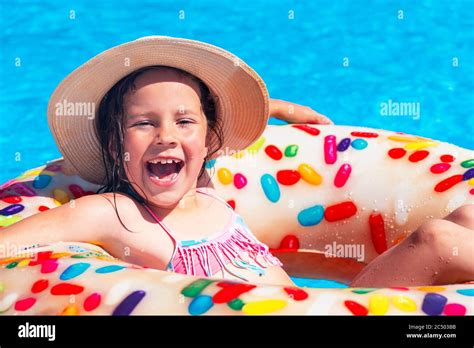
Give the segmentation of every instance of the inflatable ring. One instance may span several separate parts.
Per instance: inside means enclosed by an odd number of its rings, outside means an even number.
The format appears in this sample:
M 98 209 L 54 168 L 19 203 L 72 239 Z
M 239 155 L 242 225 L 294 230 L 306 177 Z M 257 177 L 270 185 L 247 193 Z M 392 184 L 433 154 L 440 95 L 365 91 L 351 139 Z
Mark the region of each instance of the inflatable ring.
M 463 204 L 474 202 L 474 162 L 472 151 L 449 144 L 406 134 L 374 129 L 340 126 L 287 125 L 283 126 L 269 126 L 260 139 L 244 151 L 219 158 L 206 164 L 216 191 L 241 215 L 255 235 L 278 255 L 289 275 L 337 280 L 347 283 L 371 260 L 402 240 L 428 218 L 441 217 Z M 68 242 L 31 246 L 15 256 L 0 259 L 0 313 L 9 315 L 24 314 L 51 315 L 102 314 L 124 315 L 135 314 L 176 314 L 180 315 L 223 314 L 278 314 L 402 315 L 409 314 L 446 315 L 472 315 L 474 311 L 474 287 L 471 283 L 436 286 L 377 288 L 308 288 L 253 284 L 226 280 L 200 278 L 136 266 L 114 258 L 91 240 L 87 243 Z M 26 217 L 68 202 L 81 196 L 94 193 L 97 187 L 72 174 L 60 158 L 41 167 L 30 170 L 0 186 L 0 230 Z M 347 253 L 346 245 L 356 245 L 364 250 L 363 256 Z M 9 254 L 8 246 L 2 245 L 2 255 Z

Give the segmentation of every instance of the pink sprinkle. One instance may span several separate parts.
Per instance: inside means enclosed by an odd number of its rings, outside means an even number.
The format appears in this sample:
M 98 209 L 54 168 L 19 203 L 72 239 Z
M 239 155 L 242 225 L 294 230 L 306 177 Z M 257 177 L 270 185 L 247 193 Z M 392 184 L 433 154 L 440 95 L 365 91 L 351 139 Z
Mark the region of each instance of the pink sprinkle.
M 32 189 L 26 185 L 22 183 L 16 183 L 10 186 L 10 188 L 14 190 L 20 195 L 30 197 L 36 196 L 36 192 Z
M 21 311 L 25 311 L 29 309 L 35 304 L 36 300 L 35 298 L 25 298 L 27 299 L 20 300 L 16 302 L 15 306 L 15 310 Z
M 45 170 L 52 171 L 58 171 L 62 168 L 61 167 L 60 165 L 50 165 L 46 167 Z
M 451 304 L 447 304 L 444 308 L 444 314 L 448 316 L 464 316 L 466 313 L 466 308 L 464 305 L 456 303 L 449 303 Z
M 345 163 L 343 164 L 342 164 L 337 173 L 334 180 L 334 185 L 339 188 L 344 186 L 346 183 L 351 173 L 351 167 L 349 164 Z
M 46 273 L 50 273 L 55 272 L 58 266 L 58 263 L 56 259 L 45 260 L 41 265 L 41 273 L 45 274 Z
M 93 293 L 85 299 L 84 304 L 84 309 L 87 311 L 91 311 L 97 308 L 99 305 L 101 301 L 101 295 L 98 293 Z
M 438 163 L 431 166 L 430 171 L 435 174 L 439 174 L 447 171 L 451 166 L 449 163 Z
M 472 189 L 469 191 L 471 195 L 474 195 L 474 189 Z
M 324 148 L 324 152 L 325 162 L 328 164 L 333 164 L 336 162 L 337 158 L 337 152 L 336 137 L 333 135 L 329 135 L 325 137 Z
M 247 180 L 245 176 L 240 173 L 238 173 L 234 175 L 234 184 L 237 189 L 240 189 L 247 185 Z

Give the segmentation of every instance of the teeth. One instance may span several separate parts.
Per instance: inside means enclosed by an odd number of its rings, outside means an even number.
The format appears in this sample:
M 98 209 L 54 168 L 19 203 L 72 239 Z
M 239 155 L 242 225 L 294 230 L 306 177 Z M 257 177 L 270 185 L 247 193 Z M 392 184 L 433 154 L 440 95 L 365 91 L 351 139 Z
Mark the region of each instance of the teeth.
M 181 160 L 173 159 L 167 159 L 159 160 L 161 159 L 157 159 L 153 160 L 147 161 L 153 164 L 158 164 L 156 163 L 165 164 L 178 163 L 182 162 Z

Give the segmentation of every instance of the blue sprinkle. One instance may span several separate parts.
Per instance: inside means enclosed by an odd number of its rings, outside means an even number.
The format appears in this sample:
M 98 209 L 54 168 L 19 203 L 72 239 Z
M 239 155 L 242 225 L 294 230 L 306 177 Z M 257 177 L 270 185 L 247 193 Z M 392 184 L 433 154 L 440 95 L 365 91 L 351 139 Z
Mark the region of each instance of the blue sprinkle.
M 130 315 L 146 294 L 145 291 L 144 291 L 138 290 L 140 291 L 135 291 L 126 297 L 114 310 L 112 314 L 112 315 L 117 316 L 125 316 Z
M 354 149 L 361 150 L 365 149 L 367 146 L 368 145 L 367 141 L 363 139 L 358 138 L 354 140 L 353 140 L 351 144 L 351 145 Z
M 200 295 L 196 297 L 195 297 L 189 305 L 188 310 L 191 315 L 201 315 L 205 313 L 213 306 L 212 297 L 207 295 Z
M 474 296 L 474 288 L 470 288 L 472 289 L 460 289 L 455 291 L 462 295 L 467 296 Z
M 320 205 L 315 205 L 315 206 L 302 210 L 298 215 L 298 222 L 303 226 L 312 226 L 316 225 L 320 223 L 324 216 L 324 207 Z
M 1 210 L 0 211 L 0 215 L 7 216 L 13 215 L 18 213 L 24 210 L 24 206 L 20 204 L 13 204 L 11 205 L 10 205 Z
M 205 162 L 205 168 L 208 169 L 212 169 L 210 168 L 214 167 L 216 160 L 217 159 L 212 159 L 210 160 Z
M 434 316 L 439 315 L 443 312 L 444 307 L 447 302 L 447 298 L 444 296 L 439 294 L 433 293 L 428 293 L 425 297 L 422 304 L 422 311 L 428 315 Z
M 265 195 L 270 201 L 274 203 L 278 201 L 280 198 L 280 191 L 279 186 L 277 182 L 273 176 L 269 174 L 264 174 L 261 178 L 260 182 Z
M 70 266 L 65 270 L 63 272 L 60 276 L 61 281 L 62 280 L 69 280 L 74 278 L 80 275 L 86 271 L 90 266 L 90 264 L 88 263 L 77 263 Z
M 474 168 L 472 168 L 468 170 L 463 174 L 463 180 L 465 181 L 470 179 L 474 177 Z
M 350 138 L 345 138 L 341 140 L 337 146 L 337 151 L 342 152 L 347 150 L 351 143 L 351 142 Z
M 101 274 L 110 273 L 118 271 L 127 267 L 116 265 L 108 265 L 110 266 L 106 266 L 96 269 L 96 271 L 94 272 Z
M 41 175 L 36 176 L 33 182 L 33 187 L 37 189 L 42 189 L 46 187 L 50 183 L 52 178 L 51 177 L 50 175 L 45 175 L 39 174 Z

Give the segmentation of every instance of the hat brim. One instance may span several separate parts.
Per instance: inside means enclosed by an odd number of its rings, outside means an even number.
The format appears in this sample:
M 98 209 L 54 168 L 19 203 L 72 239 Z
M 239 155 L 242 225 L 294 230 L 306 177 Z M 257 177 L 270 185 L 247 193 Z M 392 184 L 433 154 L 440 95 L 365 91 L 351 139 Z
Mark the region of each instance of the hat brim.
M 48 106 L 48 123 L 58 148 L 65 158 L 83 179 L 98 184 L 103 184 L 106 176 L 102 158 L 100 145 L 95 128 L 95 119 L 101 100 L 114 84 L 132 72 L 145 66 L 162 65 L 178 68 L 186 71 L 202 80 L 217 98 L 216 108 L 217 116 L 221 121 L 224 142 L 222 148 L 226 151 L 240 151 L 255 142 L 264 131 L 269 117 L 268 92 L 264 82 L 256 72 L 236 56 L 218 47 L 202 42 L 185 39 L 160 36 L 152 36 L 143 38 L 111 48 L 94 57 L 69 74 L 57 87 L 51 96 Z M 87 112 L 88 108 L 95 110 L 92 116 Z M 218 157 L 220 153 L 215 153 L 212 158 Z

